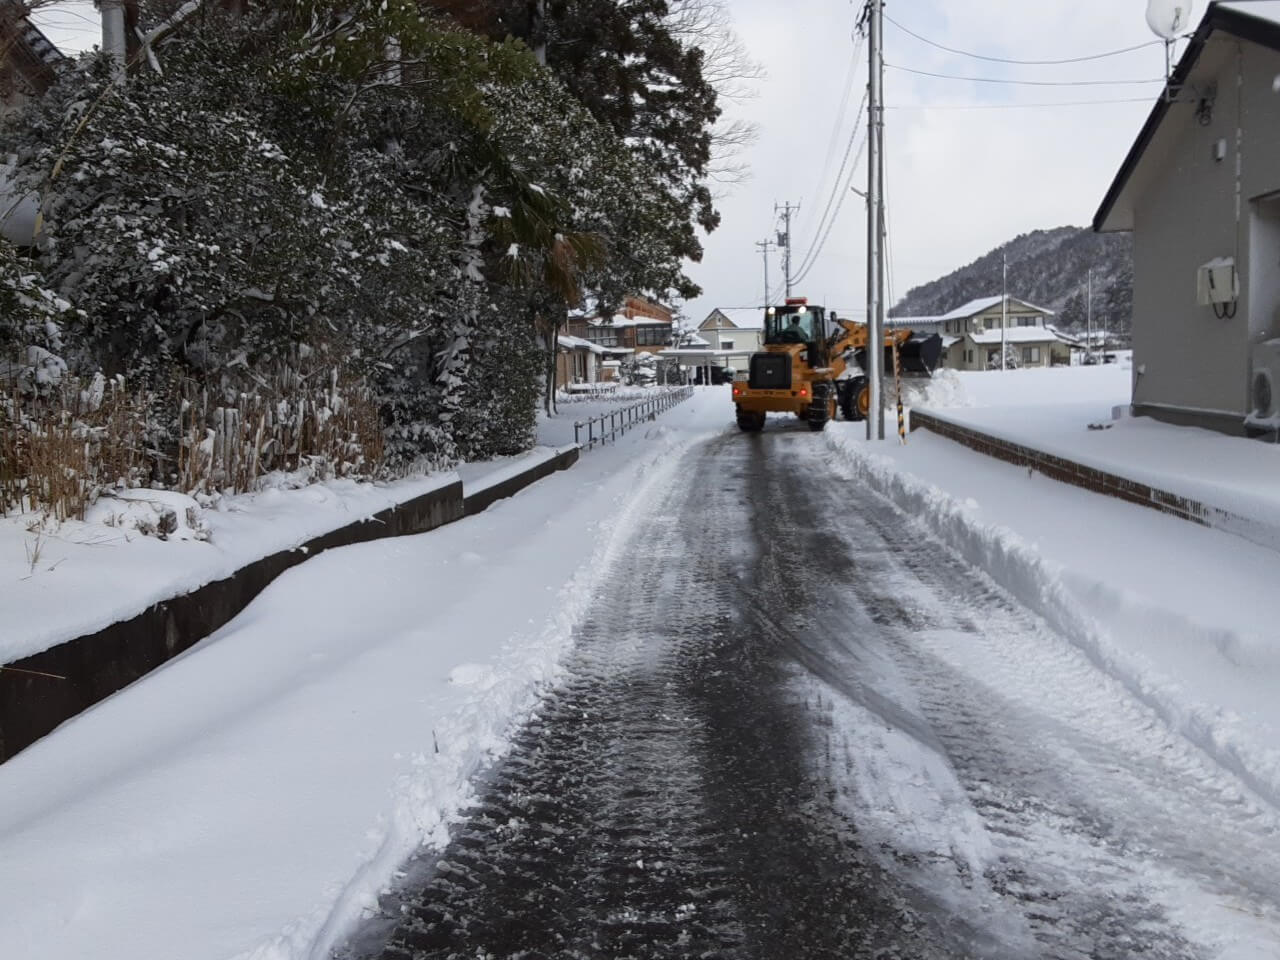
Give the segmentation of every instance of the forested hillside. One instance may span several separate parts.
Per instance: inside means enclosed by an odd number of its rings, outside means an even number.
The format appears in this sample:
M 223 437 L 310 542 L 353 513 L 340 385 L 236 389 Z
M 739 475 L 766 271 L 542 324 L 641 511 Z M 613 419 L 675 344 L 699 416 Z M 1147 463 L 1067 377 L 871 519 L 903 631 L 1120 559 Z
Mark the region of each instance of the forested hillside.
M 1132 309 L 1132 246 L 1130 234 L 1096 234 L 1088 228 L 1060 227 L 1021 235 L 946 276 L 910 290 L 892 310 L 894 316 L 939 315 L 976 298 L 999 295 L 1002 289 L 1002 263 L 1008 257 L 1008 289 L 1010 294 L 1057 312 L 1056 324 L 1065 329 L 1083 328 L 1086 323 L 1086 290 L 1090 270 L 1093 283 L 1093 314 L 1096 323 L 1104 323 L 1109 330 L 1128 333 Z

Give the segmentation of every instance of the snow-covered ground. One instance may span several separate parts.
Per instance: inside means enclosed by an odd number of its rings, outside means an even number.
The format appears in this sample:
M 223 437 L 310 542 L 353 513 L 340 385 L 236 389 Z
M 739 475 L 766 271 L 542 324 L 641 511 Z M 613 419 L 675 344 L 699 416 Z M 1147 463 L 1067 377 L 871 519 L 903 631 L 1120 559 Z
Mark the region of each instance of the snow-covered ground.
M 336 479 L 311 485 L 276 476 L 262 492 L 222 498 L 205 509 L 191 499 L 157 491 L 131 491 L 124 495 L 140 504 L 111 498 L 92 506 L 86 520 L 40 525 L 29 514 L 0 518 L 0 609 L 5 610 L 5 628 L 0 633 L 0 664 L 13 661 L 137 615 L 151 605 L 228 576 L 246 564 L 357 521 L 461 479 L 467 495 L 548 459 L 574 441 L 574 421 L 611 411 L 653 395 L 653 391 L 628 388 L 615 396 L 578 400 L 563 404 L 557 417 L 538 419 L 538 446 L 521 456 L 461 465 L 455 472 L 379 484 Z M 174 507 L 181 526 L 187 526 L 186 510 L 192 510 L 195 529 L 183 530 L 163 541 L 135 529 L 153 501 Z
M 913 432 L 904 447 L 892 441 L 872 449 L 865 441 L 863 424 L 834 423 L 826 440 L 866 483 L 918 517 L 924 527 L 984 570 L 1181 732 L 1277 806 L 1280 801 L 1280 639 L 1271 597 L 1280 578 L 1280 554 L 1231 535 L 1044 478 L 924 431 Z M 1280 451 L 1266 444 L 1134 419 L 1117 420 L 1112 430 L 1090 431 L 1087 424 L 1109 418 L 1110 407 L 1124 403 L 1128 373 L 1109 366 L 1001 373 L 945 374 L 931 387 L 930 412 L 1053 452 L 1061 453 L 1235 510 L 1250 505 L 1265 519 L 1280 515 L 1280 494 L 1273 481 Z
M 320 958 L 422 841 L 444 839 L 447 822 L 468 796 L 467 782 L 550 678 L 620 536 L 645 520 L 646 491 L 675 482 L 683 448 L 732 424 L 725 391 L 713 387 L 574 466 L 477 515 L 427 534 L 332 550 L 284 574 L 240 617 L 169 665 L 78 717 L 0 768 L 0 956 L 83 960 Z
M 1126 411 L 1130 401 L 1132 372 L 1126 353 L 1117 364 L 1000 372 L 939 372 L 932 382 L 908 384 L 907 403 L 946 419 L 1214 506 L 1280 529 L 1280 486 L 1273 481 L 1280 471 L 1280 445 L 1223 435 L 1214 431 L 1168 425 L 1148 418 L 1114 417 L 1116 410 Z

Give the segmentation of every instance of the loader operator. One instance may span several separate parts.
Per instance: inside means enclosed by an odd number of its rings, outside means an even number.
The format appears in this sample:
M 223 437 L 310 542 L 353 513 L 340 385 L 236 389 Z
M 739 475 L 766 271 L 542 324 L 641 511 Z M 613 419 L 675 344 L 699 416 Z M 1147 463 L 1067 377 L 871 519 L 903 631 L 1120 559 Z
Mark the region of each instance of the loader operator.
M 802 343 L 807 341 L 808 337 L 801 323 L 799 315 L 793 315 L 789 326 L 783 331 L 781 339 L 786 341 Z

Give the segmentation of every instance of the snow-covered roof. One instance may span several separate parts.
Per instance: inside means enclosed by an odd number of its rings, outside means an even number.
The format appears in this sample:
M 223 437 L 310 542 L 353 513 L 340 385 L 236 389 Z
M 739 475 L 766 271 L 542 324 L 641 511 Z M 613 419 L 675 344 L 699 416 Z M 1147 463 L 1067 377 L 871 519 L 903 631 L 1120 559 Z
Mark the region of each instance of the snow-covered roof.
M 943 322 L 943 317 L 937 316 L 911 316 L 907 317 L 886 317 L 885 322 L 886 327 L 903 328 L 913 328 L 934 325 Z
M 973 300 L 938 317 L 930 318 L 935 321 L 943 321 L 965 319 L 983 313 L 1000 304 L 1004 298 L 1000 295 Z M 1053 311 L 1009 295 L 1008 301 L 1011 307 L 1016 304 L 1050 316 L 1055 315 Z
M 557 335 L 558 343 L 560 347 L 571 350 L 580 349 L 588 350 L 592 353 L 597 354 L 602 354 L 606 352 L 603 347 L 588 340 L 576 337 L 565 335 Z
M 692 347 L 710 347 L 710 342 L 698 335 L 690 333 L 685 336 L 686 343 L 684 345 Z
M 1047 327 L 1010 327 L 1003 330 L 1003 342 L 1016 344 L 1054 342 L 1060 339 L 1054 331 Z M 968 333 L 968 338 L 978 345 L 999 345 L 1002 341 L 1002 331 L 997 329 L 988 331 Z
M 735 328 L 747 330 L 764 330 L 764 311 L 760 308 L 716 308 L 703 322 L 701 328 L 707 328 L 707 324 L 711 322 L 716 313 L 722 314 Z
M 597 317 L 588 319 L 588 323 L 593 326 L 629 327 L 641 325 L 670 325 L 672 321 L 667 319 L 643 316 L 628 317 L 624 314 L 616 314 L 611 318 L 603 318 Z
M 944 350 L 948 349 L 962 338 L 952 335 L 954 336 L 944 336 L 942 339 L 942 345 Z

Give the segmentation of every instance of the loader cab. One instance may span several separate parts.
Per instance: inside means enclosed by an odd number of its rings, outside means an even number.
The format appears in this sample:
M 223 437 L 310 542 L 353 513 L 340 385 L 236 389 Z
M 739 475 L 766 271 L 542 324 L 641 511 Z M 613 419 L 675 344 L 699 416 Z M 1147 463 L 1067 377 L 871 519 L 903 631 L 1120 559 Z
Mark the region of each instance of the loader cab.
M 766 308 L 764 345 L 811 344 L 824 342 L 827 336 L 825 310 L 821 307 L 808 305 L 806 298 L 788 298 L 784 306 Z

